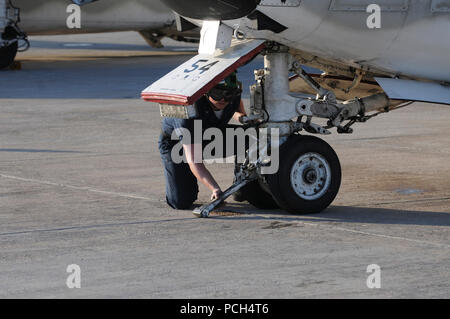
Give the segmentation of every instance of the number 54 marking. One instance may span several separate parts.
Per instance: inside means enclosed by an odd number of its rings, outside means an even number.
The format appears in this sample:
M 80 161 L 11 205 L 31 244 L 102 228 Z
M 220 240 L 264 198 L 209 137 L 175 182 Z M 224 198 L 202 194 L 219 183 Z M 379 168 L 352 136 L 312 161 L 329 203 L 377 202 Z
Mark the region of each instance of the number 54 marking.
M 212 67 L 220 61 L 215 61 L 210 63 L 203 66 L 199 65 L 203 63 L 209 62 L 210 61 L 205 59 L 201 59 L 199 60 L 192 64 L 192 69 L 186 69 L 185 68 L 184 73 L 190 73 L 197 70 L 197 69 L 202 72 L 199 73 L 202 74 L 207 71 Z

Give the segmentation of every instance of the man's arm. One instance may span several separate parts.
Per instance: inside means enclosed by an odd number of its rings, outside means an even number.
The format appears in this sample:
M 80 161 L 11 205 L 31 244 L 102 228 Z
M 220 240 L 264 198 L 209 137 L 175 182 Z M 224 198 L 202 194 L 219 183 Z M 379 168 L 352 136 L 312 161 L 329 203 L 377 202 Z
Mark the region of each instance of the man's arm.
M 243 102 L 244 101 L 240 100 L 240 104 L 238 110 L 234 113 L 233 118 L 235 121 L 242 122 L 238 119 L 243 116 L 246 116 L 246 113 Z
M 187 145 L 183 145 L 183 149 L 190 169 L 196 178 L 212 191 L 211 199 L 213 200 L 218 198 L 218 197 L 222 192 L 220 187 L 211 174 L 205 166 L 202 160 L 202 146 L 199 144 L 189 144 Z

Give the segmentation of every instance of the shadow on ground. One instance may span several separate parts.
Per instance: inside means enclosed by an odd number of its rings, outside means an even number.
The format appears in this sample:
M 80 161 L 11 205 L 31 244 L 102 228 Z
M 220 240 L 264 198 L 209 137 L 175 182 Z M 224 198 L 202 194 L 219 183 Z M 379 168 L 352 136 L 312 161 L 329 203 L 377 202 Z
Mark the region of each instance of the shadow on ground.
M 248 204 L 230 203 L 210 215 L 214 218 L 263 219 L 271 219 L 289 222 L 295 221 L 302 222 L 334 222 L 347 223 L 405 225 L 440 226 L 450 226 L 450 213 L 403 210 L 380 208 L 341 206 L 331 206 L 321 213 L 304 215 L 298 215 L 290 214 L 282 210 L 259 210 Z

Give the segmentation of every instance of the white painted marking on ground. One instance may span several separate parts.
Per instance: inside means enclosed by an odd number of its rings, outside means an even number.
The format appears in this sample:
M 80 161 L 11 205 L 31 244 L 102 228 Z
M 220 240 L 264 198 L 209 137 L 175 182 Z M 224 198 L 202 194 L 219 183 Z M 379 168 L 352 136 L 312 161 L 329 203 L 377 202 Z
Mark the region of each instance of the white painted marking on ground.
M 67 188 L 77 190 L 103 194 L 110 195 L 127 198 L 145 200 L 154 201 L 154 199 L 147 197 L 136 195 L 124 193 L 116 192 L 101 190 L 89 187 L 83 186 L 76 186 L 67 184 L 57 183 L 49 181 L 45 181 L 20 177 L 3 174 L 0 174 L 0 177 L 10 179 L 40 184 L 52 186 L 59 187 Z
M 68 47 L 88 47 L 93 46 L 93 44 L 87 43 L 65 43 L 67 44 L 63 44 L 63 46 Z
M 84 186 L 76 186 L 67 184 L 57 183 L 49 181 L 45 181 L 14 176 L 4 174 L 0 174 L 0 177 L 10 179 L 27 182 L 40 184 L 58 187 L 62 187 L 77 190 L 86 191 L 103 194 L 134 199 L 145 200 L 155 200 L 148 197 L 141 196 L 130 194 L 115 192 L 100 190 L 93 188 Z M 311 223 L 299 221 L 291 221 L 294 223 L 308 226 L 321 227 L 325 227 L 331 229 L 353 233 L 370 236 L 378 237 L 388 239 L 400 240 L 417 243 L 436 246 L 440 247 L 444 247 L 450 249 L 449 245 L 438 243 L 414 239 L 403 237 L 380 234 L 361 231 L 340 227 L 331 226 Z M 278 217 L 270 216 L 266 216 L 254 214 L 251 215 L 264 219 L 274 220 Z

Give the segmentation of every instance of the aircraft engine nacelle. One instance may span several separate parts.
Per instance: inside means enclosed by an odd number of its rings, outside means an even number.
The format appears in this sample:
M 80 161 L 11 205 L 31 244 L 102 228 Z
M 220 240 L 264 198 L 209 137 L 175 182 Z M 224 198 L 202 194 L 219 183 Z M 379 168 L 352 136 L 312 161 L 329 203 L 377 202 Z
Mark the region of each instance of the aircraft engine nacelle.
M 262 0 L 249 0 L 245 1 L 239 0 L 224 0 L 220 1 L 202 0 L 192 0 L 188 1 L 184 0 L 162 0 L 163 3 L 180 15 L 190 18 L 204 20 L 229 20 L 241 18 L 251 13 Z

